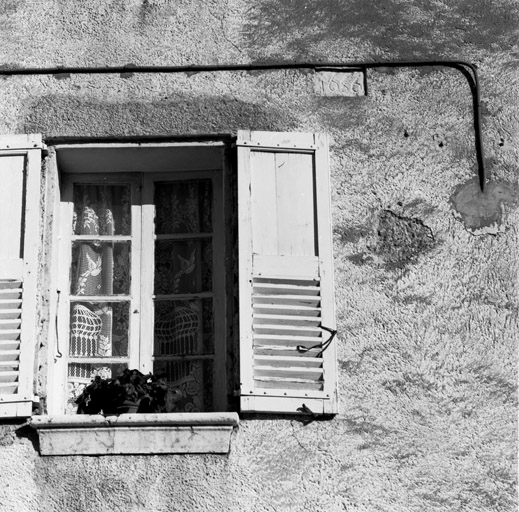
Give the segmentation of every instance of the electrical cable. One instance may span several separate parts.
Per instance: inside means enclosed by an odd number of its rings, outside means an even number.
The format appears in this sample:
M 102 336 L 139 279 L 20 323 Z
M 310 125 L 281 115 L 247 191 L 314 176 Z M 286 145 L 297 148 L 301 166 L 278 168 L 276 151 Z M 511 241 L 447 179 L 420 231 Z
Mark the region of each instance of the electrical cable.
M 462 60 L 415 60 L 417 61 L 353 62 L 322 62 L 282 63 L 232 64 L 198 65 L 154 66 L 146 66 L 129 64 L 122 66 L 74 67 L 61 66 L 45 68 L 0 68 L 0 76 L 47 75 L 97 74 L 190 73 L 248 71 L 265 71 L 303 69 L 322 71 L 350 72 L 356 70 L 360 70 L 364 72 L 369 69 L 399 67 L 427 67 L 438 66 L 449 67 L 459 70 L 467 79 L 471 89 L 473 101 L 475 137 L 475 146 L 480 188 L 484 192 L 487 176 L 484 159 L 484 150 L 482 141 L 480 85 L 476 65 Z

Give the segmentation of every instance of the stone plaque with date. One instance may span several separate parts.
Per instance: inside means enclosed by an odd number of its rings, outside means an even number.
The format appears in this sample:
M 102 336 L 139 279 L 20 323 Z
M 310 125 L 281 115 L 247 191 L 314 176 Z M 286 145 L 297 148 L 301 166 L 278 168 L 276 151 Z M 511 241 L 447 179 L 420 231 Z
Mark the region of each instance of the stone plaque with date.
M 364 73 L 360 71 L 333 72 L 331 71 L 317 71 L 314 76 L 314 92 L 322 96 L 333 97 L 337 96 L 348 97 L 365 96 L 364 77 Z

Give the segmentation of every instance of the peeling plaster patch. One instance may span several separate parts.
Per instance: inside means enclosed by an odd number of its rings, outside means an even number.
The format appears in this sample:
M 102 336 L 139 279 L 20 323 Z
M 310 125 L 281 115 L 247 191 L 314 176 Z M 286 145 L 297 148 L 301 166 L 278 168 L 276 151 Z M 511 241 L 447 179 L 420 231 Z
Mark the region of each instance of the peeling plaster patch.
M 436 211 L 436 207 L 426 202 L 421 199 L 415 199 L 403 205 L 406 213 L 410 214 L 411 212 L 415 215 L 426 216 L 431 214 Z
M 354 264 L 359 266 L 373 263 L 373 261 L 374 261 L 372 257 L 364 253 L 357 253 L 350 255 L 346 256 L 346 258 Z
M 134 73 L 130 71 L 126 72 L 124 72 L 120 73 L 120 77 L 125 79 L 130 78 L 134 76 Z M 127 68 L 131 68 L 129 69 L 136 67 L 136 64 L 130 63 L 131 64 L 127 64 L 123 67 Z
M 68 79 L 72 76 L 70 75 L 72 74 L 65 72 L 61 73 L 57 73 L 53 75 L 55 79 L 59 80 Z
M 359 239 L 363 238 L 367 236 L 371 233 L 371 230 L 366 227 L 362 226 L 357 227 L 353 226 L 338 226 L 334 228 L 334 232 L 338 235 L 342 243 L 355 243 L 359 241 Z
M 4 0 L 0 8 L 0 14 L 8 17 L 13 15 L 24 6 L 25 3 L 20 0 Z
M 19 64 L 20 63 L 4 63 L 0 64 L 0 70 L 8 70 L 23 69 L 24 66 Z M 1 76 L 5 79 L 10 77 L 10 75 L 3 75 Z
M 402 267 L 414 261 L 423 253 L 431 249 L 435 242 L 432 230 L 428 227 L 419 219 L 400 216 L 389 210 L 384 210 L 379 214 L 378 237 L 376 251 L 390 267 Z
M 13 445 L 16 438 L 15 432 L 15 428 L 11 425 L 0 425 L 0 447 L 5 446 Z
M 393 300 L 401 304 L 405 305 L 409 305 L 413 304 L 418 305 L 429 305 L 433 302 L 430 296 L 426 296 L 417 294 L 411 294 L 403 297 L 397 296 L 393 297 Z
M 494 181 L 487 184 L 484 193 L 481 192 L 478 180 L 474 178 L 458 187 L 450 199 L 451 204 L 455 212 L 456 217 L 460 218 L 467 230 L 474 235 L 490 234 L 495 235 L 504 231 L 503 220 L 503 204 L 517 204 L 519 188 L 517 185 L 501 181 Z

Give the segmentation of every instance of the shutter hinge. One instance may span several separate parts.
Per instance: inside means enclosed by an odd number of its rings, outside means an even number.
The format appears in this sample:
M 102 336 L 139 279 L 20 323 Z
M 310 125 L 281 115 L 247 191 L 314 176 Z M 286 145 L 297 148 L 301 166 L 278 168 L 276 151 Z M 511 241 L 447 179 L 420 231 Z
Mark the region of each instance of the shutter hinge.
M 262 150 L 271 151 L 294 151 L 292 150 L 301 151 L 315 151 L 318 146 L 311 144 L 307 145 L 289 144 L 264 144 L 260 142 L 253 141 L 247 140 L 242 140 L 238 139 L 235 143 L 237 147 L 246 147 L 257 148 Z

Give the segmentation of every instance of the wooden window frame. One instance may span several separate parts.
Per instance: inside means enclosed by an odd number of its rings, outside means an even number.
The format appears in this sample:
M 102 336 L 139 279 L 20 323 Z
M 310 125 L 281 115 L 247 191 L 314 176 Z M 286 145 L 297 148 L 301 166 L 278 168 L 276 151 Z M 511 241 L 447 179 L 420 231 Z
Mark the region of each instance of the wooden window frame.
M 140 275 L 139 279 L 132 279 L 130 295 L 131 304 L 130 308 L 131 324 L 134 333 L 129 346 L 129 368 L 139 368 L 144 374 L 153 371 L 153 342 L 135 344 L 135 340 L 153 340 L 153 312 L 152 301 L 141 301 L 139 297 L 152 296 L 153 288 L 153 266 L 141 265 L 141 261 L 154 261 L 153 251 L 154 243 L 152 228 L 154 220 L 153 185 L 154 181 L 175 181 L 202 178 L 211 178 L 213 185 L 214 239 L 219 240 L 218 247 L 213 247 L 213 299 L 215 348 L 213 372 L 215 378 L 213 382 L 214 411 L 227 411 L 227 387 L 229 370 L 226 366 L 227 348 L 226 278 L 227 274 L 225 251 L 227 247 L 225 228 L 226 202 L 224 181 L 228 168 L 224 142 L 208 143 L 114 144 L 89 144 L 56 146 L 58 171 L 63 189 L 55 217 L 60 219 L 59 252 L 54 268 L 57 273 L 59 295 L 54 307 L 59 320 L 53 338 L 59 342 L 49 359 L 52 369 L 49 381 L 47 408 L 50 415 L 63 415 L 66 398 L 67 362 L 69 332 L 70 288 L 68 271 L 62 271 L 70 268 L 72 182 L 97 183 L 132 183 L 132 198 L 140 196 L 137 201 L 132 200 L 132 273 Z M 142 289 L 137 288 L 140 281 Z M 57 352 L 61 357 L 54 357 Z

